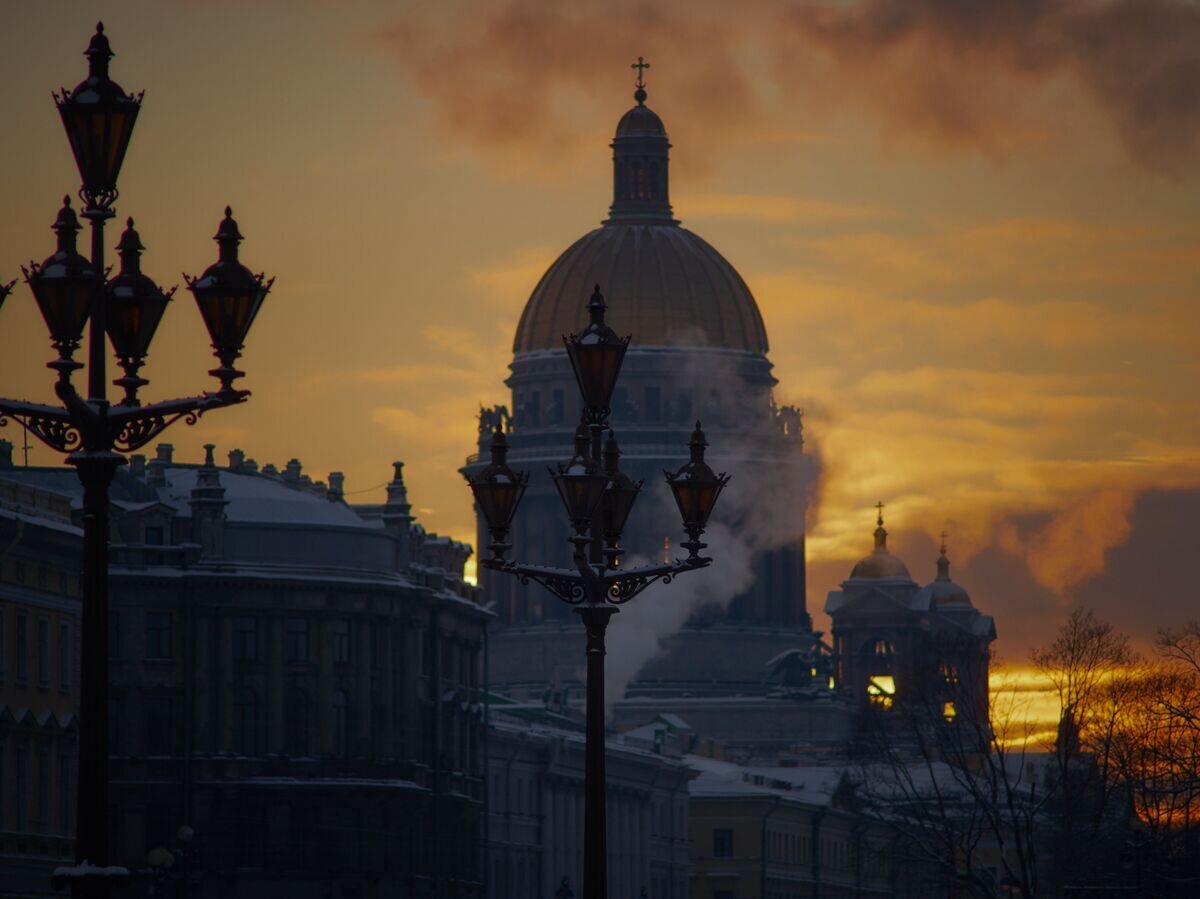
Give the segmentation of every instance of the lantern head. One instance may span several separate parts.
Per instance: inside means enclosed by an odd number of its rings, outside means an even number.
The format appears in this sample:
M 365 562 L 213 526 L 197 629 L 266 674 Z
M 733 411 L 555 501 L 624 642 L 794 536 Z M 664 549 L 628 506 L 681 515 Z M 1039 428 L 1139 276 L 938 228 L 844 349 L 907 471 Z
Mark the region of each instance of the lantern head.
M 690 542 L 684 544 L 695 557 L 701 547 L 699 538 L 706 526 L 720 493 L 730 478 L 726 473 L 717 474 L 705 463 L 704 454 L 708 443 L 698 420 L 689 442 L 690 460 L 673 473 L 664 472 L 680 512 L 684 530 L 688 534 Z
M 606 543 L 611 547 L 616 547 L 620 540 L 629 516 L 642 486 L 642 481 L 634 481 L 627 475 L 619 470 L 620 449 L 611 428 L 604 449 L 605 474 L 610 478 L 602 500 L 603 522 Z
M 89 261 L 76 251 L 76 240 L 80 227 L 67 195 L 52 227 L 57 236 L 57 250 L 39 265 L 35 263 L 22 269 L 50 333 L 53 344 L 60 351 L 60 362 L 68 362 L 78 344 L 91 312 L 93 300 L 103 280 Z
M 607 419 L 611 399 L 630 340 L 629 336 L 621 338 L 605 323 L 606 303 L 597 283 L 588 305 L 590 322 L 581 334 L 563 338 L 590 420 L 598 424 Z
M 569 518 L 578 536 L 584 535 L 602 499 L 608 483 L 608 477 L 591 459 L 588 450 L 589 437 L 587 426 L 581 422 L 575 433 L 575 453 L 567 463 L 557 465 L 557 471 L 551 468 L 550 472 Z
M 148 382 L 137 374 L 166 308 L 174 293 L 174 287 L 166 293 L 140 270 L 140 256 L 144 249 L 131 217 L 118 245 L 121 266 L 119 274 L 109 282 L 106 288 L 106 329 L 113 348 L 126 373 L 125 377 L 114 382 L 127 390 L 125 405 L 136 405 L 136 390 Z
M 188 288 L 193 294 L 211 338 L 215 354 L 223 364 L 209 373 L 221 379 L 222 392 L 233 392 L 231 382 L 244 373 L 233 368 L 233 363 L 240 354 L 249 331 L 274 280 L 252 272 L 238 260 L 238 245 L 243 239 L 230 207 L 226 207 L 225 215 L 214 238 L 219 246 L 219 259 L 197 279 L 184 275 Z
M 142 95 L 126 94 L 121 87 L 109 78 L 108 67 L 113 54 L 102 23 L 98 23 L 96 31 L 85 54 L 89 62 L 89 76 L 72 90 L 63 89 L 54 95 L 82 180 L 82 193 L 90 207 L 108 208 L 117 197 L 117 180 L 140 108 Z
M 527 485 L 528 474 L 515 472 L 507 465 L 508 442 L 501 423 L 497 423 L 490 442 L 490 462 L 484 469 L 473 476 L 464 475 L 472 491 L 476 503 L 493 538 L 492 549 L 494 558 L 503 558 L 504 551 L 508 548 L 504 541 Z

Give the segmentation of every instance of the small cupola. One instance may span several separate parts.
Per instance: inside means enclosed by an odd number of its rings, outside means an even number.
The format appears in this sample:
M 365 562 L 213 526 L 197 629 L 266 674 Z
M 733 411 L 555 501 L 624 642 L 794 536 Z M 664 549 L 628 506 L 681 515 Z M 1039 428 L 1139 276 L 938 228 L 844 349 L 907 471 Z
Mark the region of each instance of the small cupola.
M 668 169 L 670 144 L 661 118 L 645 104 L 647 96 L 644 70 L 651 66 L 640 57 L 631 67 L 638 70 L 634 96 L 636 104 L 623 115 L 618 124 L 612 144 L 614 168 L 614 193 L 608 223 L 679 224 L 673 217 L 669 197 Z

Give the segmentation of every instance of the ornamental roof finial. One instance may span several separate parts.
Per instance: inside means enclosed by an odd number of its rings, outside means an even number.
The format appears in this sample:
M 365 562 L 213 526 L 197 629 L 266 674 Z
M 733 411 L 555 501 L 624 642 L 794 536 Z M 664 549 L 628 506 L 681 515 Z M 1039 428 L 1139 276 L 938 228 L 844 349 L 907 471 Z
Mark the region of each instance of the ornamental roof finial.
M 645 90 L 646 84 L 644 80 L 644 70 L 650 68 L 650 64 L 644 61 L 643 57 L 639 56 L 637 62 L 631 65 L 631 68 L 638 70 L 637 80 L 635 83 L 636 90 L 634 96 L 636 102 L 640 105 L 644 105 L 647 95 Z

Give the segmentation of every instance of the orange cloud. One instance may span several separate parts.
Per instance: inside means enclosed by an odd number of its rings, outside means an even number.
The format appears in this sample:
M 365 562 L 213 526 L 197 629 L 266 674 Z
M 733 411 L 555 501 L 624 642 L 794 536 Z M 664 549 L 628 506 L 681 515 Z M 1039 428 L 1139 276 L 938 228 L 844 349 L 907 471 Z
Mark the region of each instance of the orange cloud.
M 962 149 L 998 156 L 1031 144 L 1060 144 L 1078 129 L 1080 105 L 1107 119 L 1129 157 L 1151 171 L 1189 172 L 1200 158 L 1200 108 L 1194 87 L 1200 80 L 1200 8 L 1183 0 L 1039 0 L 963 3 L 956 0 L 861 0 L 849 3 L 743 3 L 735 7 L 712 0 L 666 6 L 635 0 L 547 6 L 526 0 L 442 4 L 435 13 L 410 13 L 381 32 L 379 39 L 406 78 L 433 101 L 446 132 L 533 170 L 559 164 L 579 146 L 593 144 L 599 128 L 592 106 L 593 92 L 639 52 L 651 59 L 654 89 L 661 85 L 676 106 L 696 115 L 673 121 L 681 136 L 703 127 L 709 147 L 787 131 L 786 113 L 830 117 L 852 110 L 866 113 L 903 141 L 939 148 Z

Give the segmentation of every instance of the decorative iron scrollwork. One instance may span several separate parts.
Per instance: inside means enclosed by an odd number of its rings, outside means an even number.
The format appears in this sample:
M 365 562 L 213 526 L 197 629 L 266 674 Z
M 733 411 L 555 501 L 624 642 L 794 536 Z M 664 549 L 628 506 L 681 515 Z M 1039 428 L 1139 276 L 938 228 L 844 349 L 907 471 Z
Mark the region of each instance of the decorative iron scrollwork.
M 82 434 L 78 427 L 69 421 L 35 414 L 22 414 L 10 411 L 0 414 L 0 427 L 7 426 L 9 417 L 18 421 L 32 434 L 49 447 L 63 453 L 69 453 L 81 448 L 83 441 Z
M 617 579 L 608 589 L 606 595 L 607 600 L 614 604 L 622 604 L 629 601 L 652 584 L 660 580 L 665 584 L 670 583 L 673 578 L 673 574 L 639 574 Z
M 121 452 L 132 452 L 147 444 L 173 423 L 183 418 L 187 425 L 196 425 L 200 414 L 194 410 L 169 416 L 157 413 L 149 414 L 143 417 L 129 418 L 123 425 L 113 441 L 115 449 Z
M 587 590 L 582 578 L 573 575 L 542 573 L 520 572 L 518 576 L 521 584 L 526 585 L 532 580 L 556 595 L 560 599 L 571 605 L 578 605 L 587 600 Z

